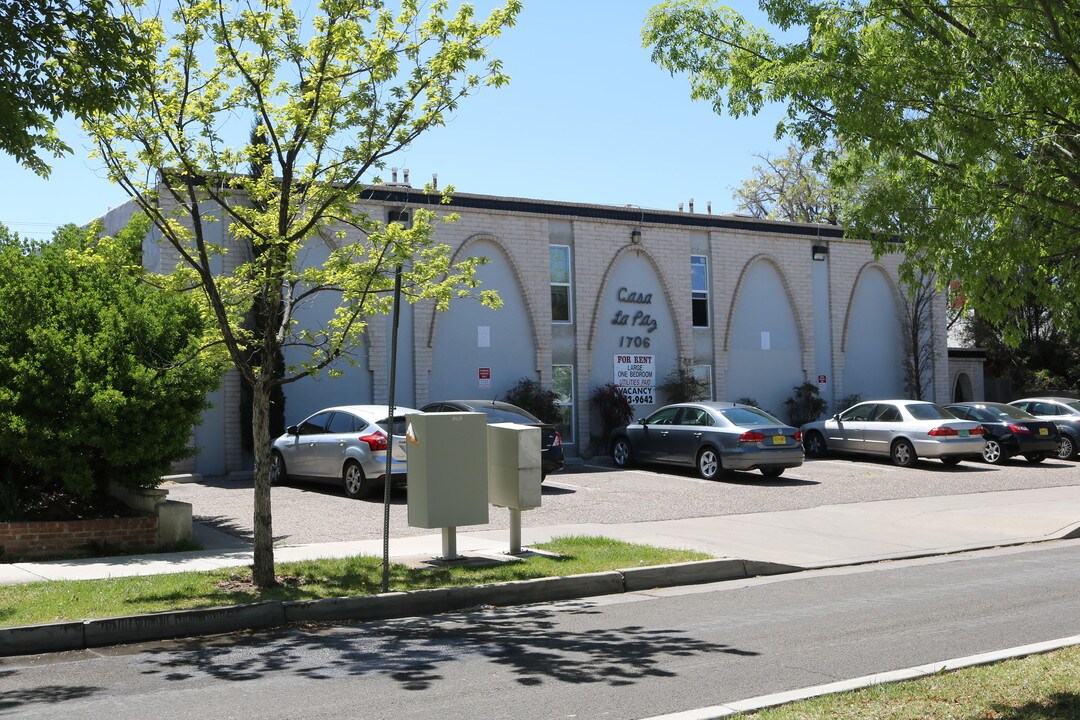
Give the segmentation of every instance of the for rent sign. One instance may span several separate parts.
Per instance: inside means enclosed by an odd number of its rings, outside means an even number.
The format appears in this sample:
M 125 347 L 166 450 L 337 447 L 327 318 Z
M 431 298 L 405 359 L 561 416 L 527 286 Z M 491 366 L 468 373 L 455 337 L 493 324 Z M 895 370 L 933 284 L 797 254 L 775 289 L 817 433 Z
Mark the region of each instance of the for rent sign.
M 614 354 L 614 374 L 615 382 L 626 394 L 632 404 L 654 404 L 655 372 L 654 355 L 624 354 Z

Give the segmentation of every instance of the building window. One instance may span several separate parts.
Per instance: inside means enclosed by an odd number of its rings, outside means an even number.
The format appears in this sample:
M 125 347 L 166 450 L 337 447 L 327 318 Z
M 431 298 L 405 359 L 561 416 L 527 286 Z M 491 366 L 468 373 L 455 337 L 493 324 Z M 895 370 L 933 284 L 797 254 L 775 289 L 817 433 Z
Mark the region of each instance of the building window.
M 410 211 L 406 209 L 400 210 L 387 210 L 387 224 L 396 223 L 400 223 L 405 229 L 411 228 L 411 216 Z
M 553 389 L 558 396 L 559 416 L 555 427 L 562 437 L 564 444 L 573 442 L 574 389 L 573 376 L 573 367 L 569 365 L 554 365 L 552 369 Z
M 709 327 L 709 281 L 708 260 L 706 256 L 698 255 L 691 255 L 692 310 L 692 327 Z
M 550 276 L 552 321 L 570 323 L 572 318 L 571 305 L 571 287 L 570 246 L 550 245 Z

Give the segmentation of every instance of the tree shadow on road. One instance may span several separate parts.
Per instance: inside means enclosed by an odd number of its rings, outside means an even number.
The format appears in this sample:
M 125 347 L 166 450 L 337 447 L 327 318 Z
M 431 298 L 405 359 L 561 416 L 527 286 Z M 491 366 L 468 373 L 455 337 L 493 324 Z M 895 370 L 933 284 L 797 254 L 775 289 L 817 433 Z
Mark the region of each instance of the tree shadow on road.
M 509 669 L 520 686 L 539 686 L 546 682 L 624 686 L 649 677 L 673 677 L 668 658 L 721 653 L 755 657 L 755 651 L 697 640 L 678 630 L 628 626 L 617 628 L 592 627 L 585 630 L 567 630 L 555 619 L 567 616 L 564 605 L 560 612 L 539 608 L 471 612 L 380 623 L 297 629 L 276 635 L 269 643 L 267 635 L 240 640 L 181 641 L 149 651 L 144 672 L 177 681 L 208 676 L 222 680 L 245 681 L 287 671 L 311 679 L 382 674 L 397 681 L 405 690 L 425 690 L 448 677 L 452 664 L 463 659 L 482 658 Z M 598 614 L 579 607 L 577 614 Z

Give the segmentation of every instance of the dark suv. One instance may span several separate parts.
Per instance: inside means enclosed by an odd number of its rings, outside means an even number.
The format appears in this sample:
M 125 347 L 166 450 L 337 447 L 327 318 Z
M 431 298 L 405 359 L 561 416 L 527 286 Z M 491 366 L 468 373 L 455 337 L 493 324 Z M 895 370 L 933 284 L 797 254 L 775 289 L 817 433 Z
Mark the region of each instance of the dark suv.
M 419 409 L 423 412 L 481 412 L 487 414 L 487 423 L 514 423 L 537 426 L 541 429 L 541 482 L 551 472 L 563 469 L 565 464 L 561 436 L 552 424 L 544 423 L 527 411 L 510 403 L 492 400 L 447 400 L 430 403 Z

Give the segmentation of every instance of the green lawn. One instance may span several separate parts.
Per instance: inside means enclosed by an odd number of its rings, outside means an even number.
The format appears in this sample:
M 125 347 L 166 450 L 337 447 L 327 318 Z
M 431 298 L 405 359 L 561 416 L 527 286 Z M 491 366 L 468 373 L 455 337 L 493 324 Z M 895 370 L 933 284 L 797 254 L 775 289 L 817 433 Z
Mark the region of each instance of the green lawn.
M 13 626 L 217 606 L 271 600 L 300 600 L 378 594 L 382 586 L 382 560 L 373 556 L 277 564 L 277 572 L 283 583 L 263 591 L 250 586 L 250 569 L 244 568 L 83 581 L 52 581 L 0 587 L 0 626 Z M 603 538 L 574 537 L 558 539 L 535 547 L 559 556 L 532 555 L 519 562 L 509 562 L 491 566 L 414 568 L 392 564 L 389 589 L 398 591 L 481 584 L 606 571 L 616 569 L 708 559 L 706 554 L 636 545 Z
M 1070 647 L 1055 652 L 938 674 L 915 680 L 876 686 L 853 692 L 825 696 L 749 714 L 755 720 L 1077 720 L 1080 716 L 1080 647 Z

